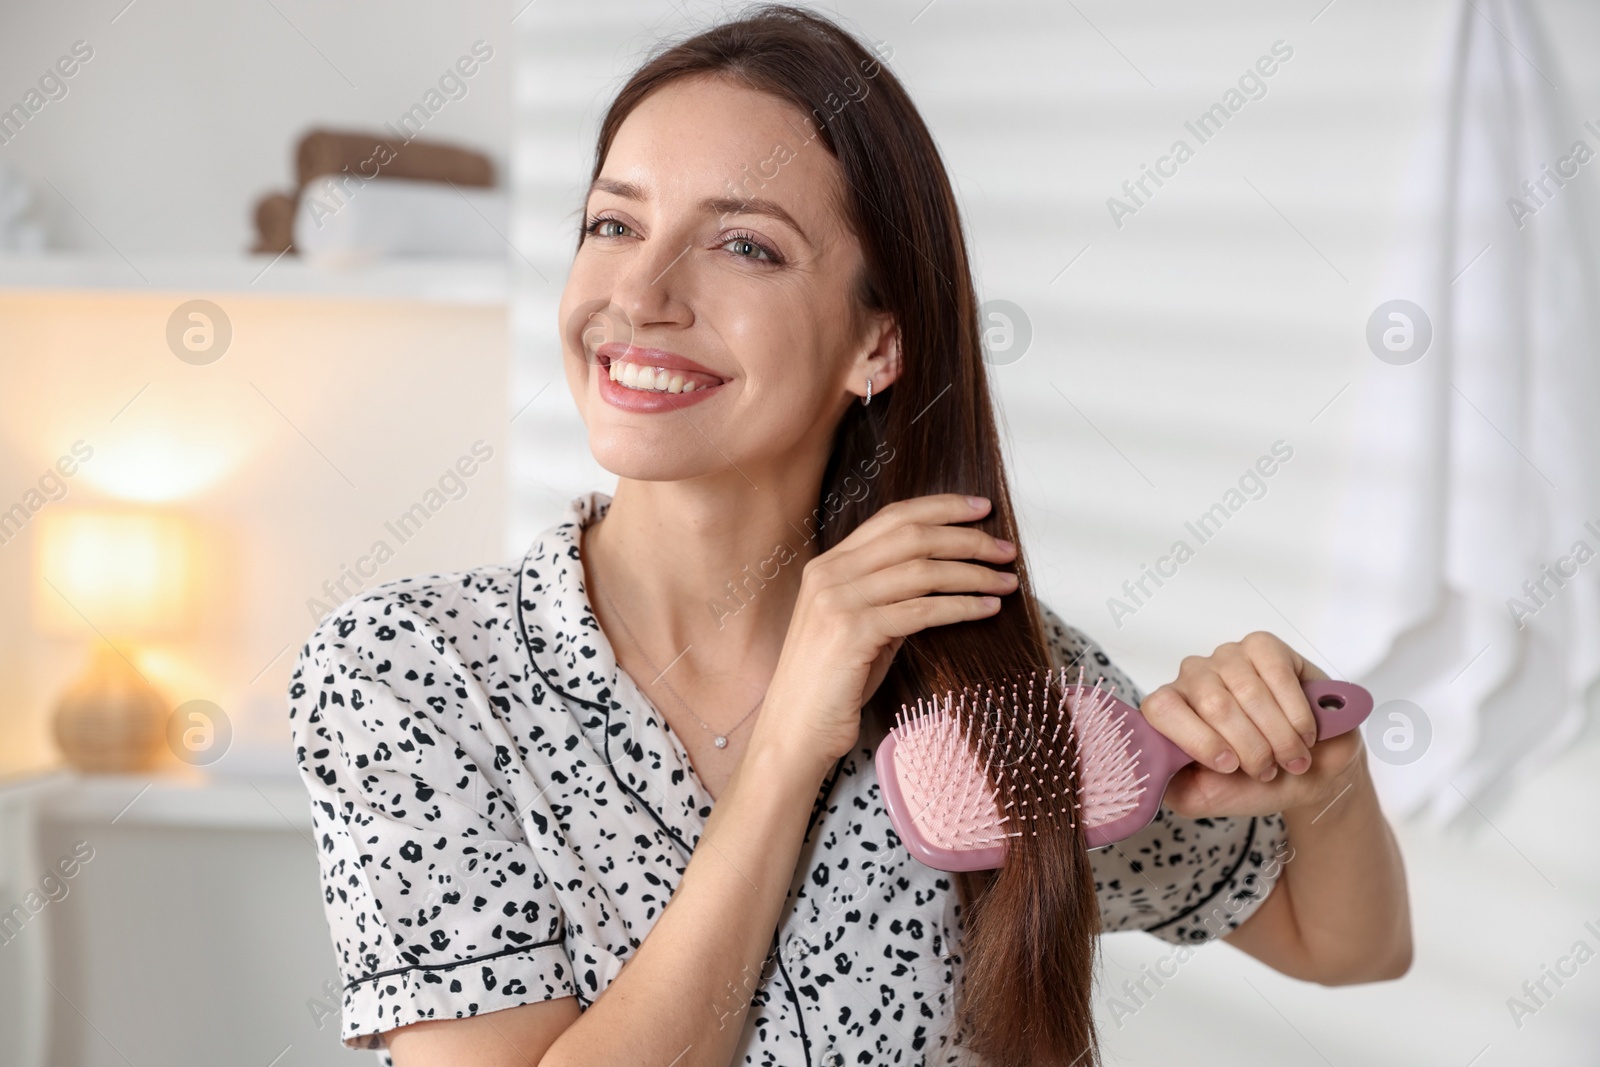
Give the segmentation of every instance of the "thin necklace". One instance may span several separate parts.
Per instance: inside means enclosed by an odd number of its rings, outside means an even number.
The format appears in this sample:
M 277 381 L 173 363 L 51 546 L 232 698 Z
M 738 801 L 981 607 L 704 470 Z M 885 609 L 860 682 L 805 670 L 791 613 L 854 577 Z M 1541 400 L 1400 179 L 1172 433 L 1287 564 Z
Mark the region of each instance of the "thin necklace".
M 712 730 L 693 710 L 664 678 L 664 674 L 655 667 L 634 635 L 622 614 L 605 589 L 601 588 L 600 592 L 610 607 L 614 615 L 621 624 L 628 637 L 652 671 L 656 671 L 656 677 L 702 728 L 713 735 L 713 743 L 719 750 L 728 746 L 728 735 L 736 730 L 755 713 L 764 701 L 765 695 L 737 722 L 725 732 L 721 733 Z M 591 576 L 590 585 L 594 584 Z

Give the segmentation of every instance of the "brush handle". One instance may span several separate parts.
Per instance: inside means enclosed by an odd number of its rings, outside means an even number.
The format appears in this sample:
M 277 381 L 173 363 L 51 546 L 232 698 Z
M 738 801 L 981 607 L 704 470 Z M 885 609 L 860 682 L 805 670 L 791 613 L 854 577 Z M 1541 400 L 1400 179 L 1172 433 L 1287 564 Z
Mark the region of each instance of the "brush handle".
M 1306 682 L 1301 685 L 1316 720 L 1318 740 L 1341 735 L 1359 726 L 1372 713 L 1374 702 L 1371 693 L 1358 684 L 1330 679 Z
M 1195 759 L 1153 727 L 1137 709 L 1118 700 L 1123 713 L 1123 722 L 1133 735 L 1133 748 L 1139 752 L 1139 771 L 1148 776 L 1149 787 L 1136 808 L 1118 820 L 1085 830 L 1088 847 L 1093 849 L 1119 841 L 1143 829 L 1155 818 L 1170 778 Z M 1316 722 L 1318 740 L 1338 736 L 1358 727 L 1373 710 L 1373 699 L 1369 691 L 1354 683 L 1332 680 L 1317 680 L 1301 683 Z
M 1317 741 L 1342 735 L 1359 726 L 1373 710 L 1373 698 L 1366 689 L 1354 683 L 1328 679 L 1302 682 L 1302 689 L 1308 701 L 1316 723 Z M 1163 773 L 1168 777 L 1195 760 L 1173 742 L 1148 725 L 1140 713 L 1137 718 L 1151 736 L 1157 762 L 1148 768 L 1154 780 L 1161 781 Z

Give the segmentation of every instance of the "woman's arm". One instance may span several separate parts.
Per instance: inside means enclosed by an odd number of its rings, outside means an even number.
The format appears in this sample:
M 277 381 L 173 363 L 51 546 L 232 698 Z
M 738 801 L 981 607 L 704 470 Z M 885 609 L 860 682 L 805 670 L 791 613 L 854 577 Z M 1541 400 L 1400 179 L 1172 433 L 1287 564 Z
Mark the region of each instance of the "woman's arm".
M 1284 814 L 1291 850 L 1274 889 L 1256 912 L 1226 939 L 1235 946 L 1292 977 L 1333 985 L 1398 978 L 1409 969 L 1412 953 L 1409 905 L 1401 856 L 1373 789 L 1359 730 L 1306 745 L 1304 738 L 1315 723 L 1300 684 L 1328 677 L 1274 635 L 1256 631 L 1240 642 L 1221 645 L 1212 656 L 1185 658 L 1178 679 L 1153 691 L 1140 707 L 1151 723 L 1198 761 L 1174 776 L 1163 803 L 1184 817 Z
M 761 978 L 802 845 L 813 802 L 831 763 L 753 740 L 752 745 L 717 801 L 676 892 L 634 955 L 590 1008 L 580 1014 L 573 997 L 529 1005 L 466 1019 L 423 1022 L 391 1031 L 387 1043 L 397 1067 L 466 1063 L 484 1067 L 554 1067 L 603 1063 L 672 1063 L 676 1067 L 729 1064 L 744 1026 L 744 1012 Z
M 1332 985 L 1401 978 L 1413 960 L 1407 888 L 1400 851 L 1379 806 L 1358 734 L 1354 732 L 1324 744 L 1346 741 L 1356 754 L 1346 773 L 1335 776 L 1333 800 L 1319 798 L 1283 809 L 1292 848 L 1275 888 L 1259 909 L 1226 939 L 1229 943 L 1291 977 Z M 1313 766 L 1330 756 L 1320 744 L 1313 749 Z

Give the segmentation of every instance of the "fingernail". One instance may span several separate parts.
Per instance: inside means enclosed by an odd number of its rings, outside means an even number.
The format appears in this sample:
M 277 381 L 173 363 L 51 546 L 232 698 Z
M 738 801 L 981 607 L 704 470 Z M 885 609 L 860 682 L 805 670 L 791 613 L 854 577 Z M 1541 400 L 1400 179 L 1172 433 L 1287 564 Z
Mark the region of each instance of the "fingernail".
M 968 495 L 967 500 L 972 508 L 976 510 L 984 508 L 989 503 L 986 498 L 979 496 L 972 496 Z
M 996 543 L 1002 551 L 1006 551 L 1008 552 L 1014 549 L 1014 544 L 1008 540 L 1002 539 L 996 539 Z
M 1292 760 L 1287 764 L 1287 768 L 1291 773 L 1300 774 L 1304 772 L 1310 765 L 1310 760 L 1305 757 L 1299 757 Z
M 1259 776 L 1262 782 L 1271 782 L 1276 776 L 1278 767 L 1274 764 Z
M 1000 598 L 993 596 L 985 596 L 981 598 L 983 602 L 983 606 L 987 608 L 997 608 L 1000 603 Z
M 1313 731 L 1306 731 L 1300 735 L 1308 748 L 1312 747 L 1317 742 L 1316 733 Z
M 1235 754 L 1230 751 L 1225 751 L 1214 759 L 1215 768 L 1224 773 L 1231 773 L 1239 768 L 1239 762 Z

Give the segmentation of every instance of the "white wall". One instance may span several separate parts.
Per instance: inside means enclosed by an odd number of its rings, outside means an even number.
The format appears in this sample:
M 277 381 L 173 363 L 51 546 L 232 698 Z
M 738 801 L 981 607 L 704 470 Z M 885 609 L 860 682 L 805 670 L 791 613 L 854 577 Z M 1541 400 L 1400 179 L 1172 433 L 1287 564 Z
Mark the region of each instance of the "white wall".
M 0 773 L 53 762 L 48 712 L 58 693 L 79 672 L 94 636 L 87 624 L 75 635 L 36 632 L 29 576 L 39 520 L 48 510 L 122 501 L 127 489 L 149 483 L 152 471 L 177 494 L 167 505 L 194 521 L 218 562 L 195 633 L 145 650 L 142 667 L 174 700 L 207 699 L 219 704 L 234 724 L 236 749 L 216 769 L 253 766 L 290 773 L 284 694 L 295 655 L 315 624 L 308 600 L 329 601 L 323 582 L 335 582 L 382 538 L 395 554 L 367 583 L 501 559 L 506 470 L 505 319 L 501 309 L 215 295 L 234 325 L 233 345 L 218 362 L 201 368 L 178 361 L 165 346 L 166 318 L 186 295 L 0 294 L 0 327 L 7 341 L 0 359 L 0 485 L 8 508 L 73 441 L 83 439 L 95 453 L 17 538 L 0 547 Z M 496 453 L 412 539 L 402 544 L 383 526 L 413 505 L 480 438 Z M 346 578 L 340 601 L 358 589 Z
M 424 136 L 465 143 L 489 154 L 505 175 L 512 57 L 505 45 L 511 12 L 497 0 L 441 5 L 416 2 L 319 5 L 293 0 L 251 5 L 109 0 L 88 5 L 17 3 L 0 8 L 0 109 L 20 99 L 76 40 L 94 49 L 52 101 L 0 146 L 0 164 L 31 180 L 54 245 L 75 258 L 49 265 L 61 291 L 0 290 L 0 497 L 9 505 L 75 439 L 95 441 L 97 456 L 70 485 L 72 503 L 119 497 L 142 465 L 175 474 L 213 466 L 211 482 L 177 497 L 234 563 L 239 611 L 208 620 L 203 635 L 165 658 L 170 686 L 207 692 L 237 714 L 246 737 L 281 750 L 281 696 L 291 656 L 309 629 L 308 596 L 382 535 L 382 521 L 405 507 L 480 436 L 498 450 L 506 423 L 504 308 L 407 300 L 403 288 L 386 303 L 258 294 L 246 282 L 267 264 L 244 265 L 256 197 L 293 181 L 293 143 L 310 126 L 380 128 L 421 99 L 452 61 L 483 39 L 495 54 L 429 121 Z M 0 680 L 0 769 L 34 766 L 53 757 L 44 710 L 79 665 L 82 644 L 33 634 L 28 601 L 29 536 L 0 547 Z M 383 578 L 501 557 L 503 463 L 490 463 L 469 492 L 384 569 Z M 167 317 L 180 302 L 212 296 L 234 322 L 235 346 L 215 365 L 198 369 L 175 360 L 163 341 Z M 115 277 L 125 258 L 144 274 L 183 280 L 149 287 L 128 270 L 125 292 L 70 288 L 77 277 Z M 4 278 L 29 276 L 25 263 L 8 265 Z M 189 266 L 174 273 L 152 268 L 186 259 Z M 273 285 L 292 272 L 288 263 L 273 268 Z
M 1276 632 L 1326 666 L 1340 657 L 1340 635 L 1318 625 L 1330 582 L 1327 549 L 1351 435 L 1347 386 L 1380 366 L 1363 341 L 1369 313 L 1392 295 L 1381 288 L 1413 144 L 1437 101 L 1443 60 L 1460 6 L 1455 0 L 1163 3 L 860 0 L 826 7 L 894 50 L 890 66 L 907 85 L 939 141 L 962 202 L 983 297 L 1013 300 L 1032 320 L 1032 348 L 992 374 L 1008 426 L 1031 563 L 1048 603 L 1104 642 L 1146 689 L 1174 677 L 1179 659 L 1259 628 Z M 1335 991 L 1294 982 L 1225 947 L 1203 952 L 1122 1028 L 1103 998 L 1099 1015 L 1112 1063 L 1593 1064 L 1600 1056 L 1600 970 L 1581 973 L 1534 1020 L 1515 1027 L 1505 1002 L 1584 935 L 1600 895 L 1600 860 L 1570 842 L 1593 838 L 1600 739 L 1594 736 L 1534 781 L 1449 829 L 1402 825 L 1419 939 L 1417 967 L 1403 982 Z M 568 258 L 597 123 L 611 95 L 654 40 L 685 27 L 684 6 L 634 2 L 593 9 L 541 4 L 520 21 L 513 139 L 518 243 L 539 264 Z M 591 459 L 560 375 L 554 311 L 563 276 L 521 287 L 513 324 L 515 392 L 525 397 L 555 378 L 516 428 L 512 526 L 522 536 L 540 528 L 570 493 L 614 483 Z M 1280 438 L 1294 458 L 1144 606 L 1117 626 L 1106 604 Z M 1105 202 L 1186 133 L 1185 128 L 1280 39 L 1294 50 L 1254 99 L 1119 228 Z M 1537 3 L 1564 62 L 1559 84 L 1591 115 L 1600 101 L 1600 8 L 1568 0 Z M 1107 938 L 1104 995 L 1172 947 L 1135 934 Z M 719 7 L 688 5 L 697 24 Z
M 1360 338 L 1389 247 L 1397 189 L 1454 5 L 1443 0 L 1177 4 L 862 0 L 839 6 L 867 32 L 884 40 L 940 140 L 964 203 L 984 295 L 1017 301 L 1033 320 L 1033 348 L 994 376 L 1014 440 L 1014 475 L 1046 599 L 1104 641 L 1147 687 L 1169 678 L 1179 656 L 1262 626 L 1337 652 L 1338 635 L 1317 632 L 1325 534 L 1348 438 L 1337 391 L 1373 366 Z M 11 498 L 73 439 L 101 434 L 103 459 L 136 464 L 151 434 L 179 443 L 172 469 L 222 453 L 226 475 L 181 503 L 240 563 L 228 611 L 194 641 L 166 650 L 172 680 L 238 710 L 244 740 L 283 765 L 281 696 L 293 647 L 310 628 L 303 601 L 475 438 L 489 435 L 506 460 L 458 502 L 385 570 L 384 578 L 496 559 L 543 527 L 572 492 L 610 484 L 590 458 L 559 372 L 553 315 L 597 115 L 654 33 L 677 27 L 676 7 L 655 2 L 568 3 L 506 4 L 206 4 L 191 0 L 97 0 L 91 8 L 33 2 L 0 9 L 0 106 L 12 102 L 75 39 L 92 41 L 97 55 L 0 156 L 40 182 L 53 234 L 67 247 L 102 253 L 231 255 L 248 244 L 253 199 L 289 179 L 292 139 L 310 122 L 383 122 L 416 100 L 448 62 L 480 37 L 500 51 L 471 90 L 437 117 L 439 134 L 479 144 L 516 173 L 519 300 L 511 323 L 518 359 L 506 382 L 506 318 L 496 309 L 251 297 L 226 300 L 240 347 L 210 369 L 181 366 L 162 347 L 162 326 L 180 294 L 0 293 L 0 484 Z M 1448 832 L 1403 826 L 1421 942 L 1416 972 L 1400 984 L 1330 992 L 1283 979 L 1224 947 L 1204 953 L 1123 1030 L 1102 1016 L 1114 1062 L 1461 1063 L 1575 1065 L 1595 1062 L 1600 972 L 1587 968 L 1523 1029 L 1512 1026 L 1504 1000 L 1571 947 L 1600 897 L 1600 864 L 1591 848 L 1600 747 L 1590 742 L 1502 805 Z M 34 635 L 27 618 L 26 539 L 0 548 L 0 770 L 51 758 L 44 709 L 78 664 L 83 645 Z M 1296 458 L 1184 572 L 1120 630 L 1106 615 L 1105 600 L 1278 437 L 1293 442 Z M 1296 54 L 1226 130 L 1119 230 L 1104 202 L 1280 37 Z M 1600 10 L 1579 0 L 1544 0 L 1570 92 L 1593 113 L 1600 102 Z M 158 894 L 188 858 L 149 841 L 144 881 L 81 887 L 78 918 L 112 956 L 141 948 L 115 936 L 124 888 Z M 306 912 L 218 883 L 244 913 L 288 931 L 265 974 L 298 974 L 321 931 Z M 295 1034 L 308 990 L 300 978 L 263 1002 L 260 1035 Z M 310 864 L 308 853 L 239 838 L 219 863 Z M 1166 950 L 1148 938 L 1109 938 L 1106 978 Z M 149 982 L 183 984 L 211 959 L 179 952 L 150 962 Z M 100 971 L 87 949 L 78 978 L 115 1008 L 115 990 L 93 986 Z M 115 1017 L 142 1049 L 164 1047 L 137 1020 Z M 218 982 L 195 1012 L 231 1011 Z M 106 492 L 88 480 L 72 485 L 73 504 Z M 85 1060 L 115 1059 L 81 1033 Z M 139 870 L 136 834 L 118 860 Z M 48 176 L 90 222 L 41 184 Z
M 1274 3 L 1081 7 L 1083 17 L 1048 1 L 1001 6 L 942 0 L 927 8 L 866 1 L 842 9 L 861 31 L 893 48 L 892 69 L 905 81 L 938 139 L 962 203 L 983 297 L 1015 301 L 1032 321 L 1032 348 L 992 375 L 1014 443 L 1013 477 L 1030 533 L 1031 563 L 1049 603 L 1108 644 L 1143 682 L 1165 680 L 1180 658 L 1251 630 L 1310 626 L 1345 425 L 1335 394 L 1375 362 L 1361 340 L 1383 266 L 1406 151 L 1427 109 L 1452 7 L 1441 0 L 1394 5 L 1343 3 L 1317 20 Z M 605 35 L 571 8 L 534 8 L 521 20 L 513 161 L 520 206 L 513 236 L 537 263 L 568 256 L 597 121 L 613 90 L 658 34 L 679 31 L 683 21 L 651 3 L 611 5 Z M 1120 629 L 1105 605 L 1280 438 L 1295 456 L 1247 511 Z M 522 423 L 513 522 L 579 487 L 610 480 L 589 461 L 570 399 L 557 381 Z M 1280 39 L 1294 52 L 1251 103 L 1119 229 L 1105 203 L 1185 132 L 1183 124 L 1212 103 Z M 553 317 L 562 278 L 521 286 L 513 324 L 519 393 L 529 396 L 560 369 Z
M 6 288 L 8 282 L 37 283 L 26 264 L 0 269 L 0 498 L 9 508 L 76 439 L 95 450 L 58 499 L 0 548 L 0 776 L 36 770 L 60 759 L 49 735 L 49 710 L 96 640 L 92 631 L 47 636 L 34 628 L 30 574 L 39 520 L 49 510 L 121 502 L 147 488 L 198 526 L 214 559 L 198 629 L 184 638 L 129 650 L 173 704 L 198 697 L 218 704 L 233 724 L 233 746 L 210 770 L 256 810 L 256 826 L 207 829 L 207 799 L 189 824 L 147 825 L 138 817 L 153 801 L 133 783 L 111 811 L 37 827 L 0 788 L 0 908 L 40 885 L 37 872 L 81 836 L 99 851 L 36 925 L 0 949 L 0 1064 L 22 1063 L 35 1034 L 49 1038 L 46 1063 L 353 1062 L 337 1042 L 337 1019 L 319 1028 L 307 1005 L 337 973 L 316 886 L 316 863 L 288 740 L 285 691 L 295 656 L 316 621 L 307 602 L 348 596 L 321 591 L 382 538 L 396 553 L 367 583 L 504 559 L 508 345 L 505 307 L 473 280 L 494 275 L 493 264 L 468 264 L 466 284 L 421 266 L 368 278 L 323 278 L 281 263 L 260 287 L 248 284 L 262 266 L 244 262 L 256 197 L 291 181 L 293 141 L 312 124 L 367 127 L 398 117 L 480 38 L 497 54 L 428 124 L 426 136 L 468 143 L 505 164 L 511 55 L 502 46 L 510 14 L 500 2 L 315 5 L 294 0 L 239 6 L 168 0 L 61 5 L 36 2 L 0 5 L 0 108 L 10 107 L 76 39 L 90 42 L 95 55 L 0 152 L 0 165 L 31 177 L 59 257 L 44 265 L 57 288 Z M 175 358 L 165 339 L 169 315 L 194 296 L 215 300 L 233 324 L 232 346 L 215 364 L 194 367 Z M 495 454 L 403 545 L 383 525 L 418 502 L 478 440 Z M 146 288 L 131 269 L 117 285 L 124 257 L 160 283 Z M 27 970 L 38 960 L 55 989 Z M 450 290 L 469 299 L 417 299 Z M 356 299 L 370 284 L 387 298 Z M 138 795 L 133 814 L 109 824 Z
M 293 145 L 309 125 L 381 129 L 419 101 L 454 61 L 481 39 L 496 53 L 428 123 L 423 136 L 458 141 L 486 152 L 504 169 L 511 60 L 502 47 L 507 38 L 508 0 L 474 0 L 445 4 L 411 0 L 319 4 L 304 0 L 222 5 L 201 0 L 98 0 L 86 5 L 17 0 L 0 11 L 0 107 L 9 108 L 80 39 L 94 54 L 67 82 L 67 96 L 47 103 L 11 142 L 0 146 L 0 167 L 14 167 L 35 182 L 55 246 L 110 253 L 113 247 L 137 262 L 140 253 L 231 253 L 246 250 L 254 240 L 253 205 L 259 196 L 293 182 Z

